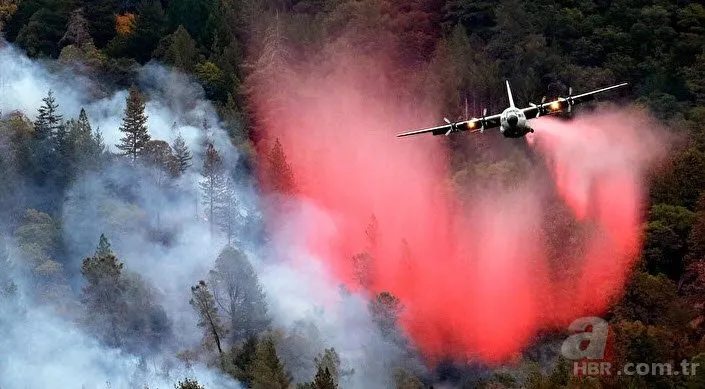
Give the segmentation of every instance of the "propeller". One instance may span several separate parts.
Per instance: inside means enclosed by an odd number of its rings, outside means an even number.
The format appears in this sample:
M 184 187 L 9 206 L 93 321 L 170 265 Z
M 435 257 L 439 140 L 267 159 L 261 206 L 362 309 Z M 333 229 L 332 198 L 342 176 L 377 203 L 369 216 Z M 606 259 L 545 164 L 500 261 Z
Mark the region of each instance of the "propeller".
M 567 103 L 567 112 L 570 113 L 572 109 L 573 102 L 572 91 L 573 91 L 572 87 L 569 87 L 569 91 L 568 96 L 566 99 Z
M 486 120 L 487 108 L 484 108 L 483 111 L 482 116 L 480 120 L 480 128 L 470 131 L 473 133 L 478 132 L 483 133 L 486 125 Z
M 447 136 L 455 130 L 455 124 L 450 121 L 450 120 L 445 117 L 442 119 L 448 124 L 450 124 L 450 128 L 449 129 L 445 134 L 445 136 Z
M 536 108 L 538 108 L 538 112 L 537 113 L 536 118 L 540 117 L 541 115 L 544 111 L 544 105 L 546 100 L 546 96 L 543 96 L 541 102 L 537 107 L 537 105 L 533 103 L 529 103 L 531 107 Z

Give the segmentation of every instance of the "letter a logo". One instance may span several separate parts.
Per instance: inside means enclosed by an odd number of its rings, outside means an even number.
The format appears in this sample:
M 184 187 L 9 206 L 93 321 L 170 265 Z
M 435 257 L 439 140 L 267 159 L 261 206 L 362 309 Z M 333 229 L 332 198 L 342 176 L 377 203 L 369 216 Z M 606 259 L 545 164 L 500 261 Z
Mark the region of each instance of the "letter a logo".
M 588 359 L 603 359 L 607 342 L 609 327 L 606 321 L 597 317 L 584 317 L 576 320 L 569 326 L 569 330 L 575 333 L 567 338 L 563 343 L 561 349 L 562 355 L 566 358 L 571 360 Z M 591 327 L 590 331 L 587 330 Z

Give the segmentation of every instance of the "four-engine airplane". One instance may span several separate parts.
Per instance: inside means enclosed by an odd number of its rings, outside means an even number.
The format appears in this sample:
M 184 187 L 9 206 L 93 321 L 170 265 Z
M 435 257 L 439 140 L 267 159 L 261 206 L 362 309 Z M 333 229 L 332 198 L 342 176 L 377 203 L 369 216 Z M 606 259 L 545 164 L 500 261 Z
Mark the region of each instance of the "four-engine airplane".
M 566 111 L 570 113 L 573 105 L 592 100 L 596 94 L 628 85 L 628 83 L 623 83 L 573 96 L 571 87 L 567 97 L 559 97 L 554 101 L 546 102 L 544 97 L 539 105 L 531 103 L 529 107 L 523 108 L 515 107 L 508 79 L 506 85 L 509 102 L 509 106 L 502 113 L 486 116 L 488 109 L 484 108 L 482 117 L 463 121 L 451 122 L 445 117 L 446 125 L 407 132 L 396 136 L 401 137 L 431 132 L 434 135 L 449 135 L 454 132 L 471 131 L 471 133 L 480 132 L 481 134 L 485 130 L 499 127 L 502 134 L 508 138 L 519 138 L 535 131 L 529 126 L 529 120 L 545 115 L 551 115 Z

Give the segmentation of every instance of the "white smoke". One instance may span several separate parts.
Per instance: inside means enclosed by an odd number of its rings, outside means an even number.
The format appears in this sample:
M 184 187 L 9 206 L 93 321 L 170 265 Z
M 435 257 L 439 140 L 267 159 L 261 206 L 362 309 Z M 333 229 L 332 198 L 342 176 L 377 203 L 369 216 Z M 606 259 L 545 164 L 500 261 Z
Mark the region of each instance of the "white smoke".
M 238 153 L 230 142 L 211 104 L 205 100 L 202 89 L 186 77 L 157 64 L 150 64 L 138 70 L 138 88 L 147 96 L 146 113 L 149 117 L 147 124 L 152 139 L 160 139 L 172 143 L 177 134 L 171 128 L 175 121 L 194 155 L 194 166 L 176 182 L 176 196 L 169 196 L 149 180 L 149 171 L 141 169 L 130 170 L 115 164 L 104 171 L 80 176 L 68 191 L 62 219 L 62 234 L 70 252 L 70 262 L 64 265 L 75 287 L 80 287 L 81 277 L 79 271 L 81 260 L 93 254 L 101 233 L 105 233 L 126 270 L 139 274 L 157 292 L 156 303 L 163 306 L 170 320 L 175 338 L 161 356 L 155 356 L 143 361 L 120 350 L 108 349 L 79 329 L 74 311 L 59 315 L 57 310 L 26 297 L 22 309 L 10 311 L 14 300 L 0 302 L 0 316 L 10 318 L 0 323 L 3 335 L 0 344 L 3 354 L 0 360 L 0 388 L 43 388 L 58 384 L 69 387 L 105 388 L 151 387 L 170 388 L 183 377 L 194 377 L 207 388 L 239 388 L 237 382 L 198 364 L 188 371 L 175 357 L 177 352 L 199 345 L 202 332 L 196 326 L 197 318 L 189 303 L 190 287 L 207 275 L 224 240 L 220 235 L 211 242 L 198 195 L 200 139 L 203 135 L 200 125 L 206 118 L 210 127 L 209 137 L 230 167 L 237 161 Z M 126 90 L 117 90 L 98 100 L 92 96 L 93 91 L 105 88 L 65 67 L 50 71 L 46 65 L 59 66 L 56 62 L 44 63 L 29 59 L 10 44 L 0 44 L 0 108 L 4 114 L 18 109 L 34 120 L 44 97 L 52 90 L 64 119 L 77 118 L 81 108 L 85 108 L 92 127 L 100 129 L 107 146 L 113 151 L 122 136 L 118 129 L 124 116 Z M 148 239 L 148 232 L 156 223 L 173 229 L 173 243 L 166 245 Z M 135 206 L 114 196 L 106 186 L 109 182 L 124 185 L 138 182 L 132 190 Z M 18 273 L 12 279 L 20 285 L 20 294 L 32 289 Z M 242 206 L 252 204 L 253 199 L 248 188 L 242 188 Z M 16 251 L 11 260 L 19 265 L 22 261 Z M 171 366 L 171 374 L 164 374 L 165 366 Z
M 176 135 L 171 128 L 175 121 L 194 155 L 194 166 L 174 184 L 176 188 L 165 192 L 149 180 L 149 172 L 115 165 L 104 171 L 80 176 L 67 192 L 62 219 L 63 237 L 72 257 L 66 269 L 75 288 L 83 282 L 79 270 L 82 259 L 93 254 L 100 234 L 105 233 L 126 270 L 137 273 L 157 291 L 156 302 L 165 308 L 176 338 L 162 354 L 144 361 L 118 350 L 108 349 L 80 330 L 71 314 L 60 315 L 50 308 L 27 299 L 21 314 L 8 303 L 0 303 L 0 317 L 12 318 L 1 323 L 0 349 L 7 350 L 0 358 L 0 388 L 42 388 L 60 384 L 67 387 L 116 388 L 143 386 L 169 388 L 185 376 L 194 377 L 207 388 L 238 388 L 237 384 L 215 371 L 199 365 L 188 371 L 174 357 L 178 351 L 198 346 L 203 332 L 196 327 L 197 318 L 189 303 L 190 287 L 206 278 L 226 240 L 222 235 L 211 238 L 198 190 L 202 130 L 201 125 L 205 118 L 211 127 L 209 136 L 229 167 L 233 167 L 239 157 L 211 104 L 205 98 L 201 87 L 186 76 L 153 62 L 138 69 L 137 86 L 147 97 L 146 111 L 150 136 L 171 143 Z M 325 348 L 334 347 L 343 361 L 343 369 L 354 369 L 354 373 L 341 382 L 343 388 L 391 387 L 393 364 L 404 359 L 403 350 L 383 338 L 370 317 L 366 296 L 341 297 L 338 286 L 318 259 L 312 258 L 305 247 L 297 246 L 306 220 L 324 220 L 323 212 L 303 203 L 298 213 L 287 219 L 292 222 L 274 233 L 272 244 L 264 245 L 250 238 L 259 218 L 258 199 L 253 188 L 241 187 L 238 194 L 241 215 L 247 216 L 247 224 L 235 240 L 250 255 L 266 292 L 275 329 L 291 329 L 303 321 L 316 327 L 321 339 L 311 339 L 307 350 L 297 350 L 299 358 L 283 357 L 291 373 L 300 380 L 312 380 L 315 373 L 313 358 Z M 99 129 L 112 152 L 122 136 L 118 129 L 124 116 L 126 90 L 109 91 L 96 99 L 94 91 L 108 89 L 51 61 L 58 70 L 49 70 L 45 63 L 29 59 L 13 46 L 0 44 L 0 110 L 4 113 L 19 109 L 33 119 L 49 89 L 53 90 L 60 113 L 66 119 L 78 116 L 81 108 L 85 108 L 92 127 Z M 116 197 L 108 185 L 131 185 L 130 192 L 133 198 L 130 202 Z M 166 245 L 148 236 L 156 225 L 168 230 L 169 241 Z M 165 366 L 174 366 L 170 375 L 164 374 Z M 420 366 L 412 365 L 409 370 L 421 370 Z

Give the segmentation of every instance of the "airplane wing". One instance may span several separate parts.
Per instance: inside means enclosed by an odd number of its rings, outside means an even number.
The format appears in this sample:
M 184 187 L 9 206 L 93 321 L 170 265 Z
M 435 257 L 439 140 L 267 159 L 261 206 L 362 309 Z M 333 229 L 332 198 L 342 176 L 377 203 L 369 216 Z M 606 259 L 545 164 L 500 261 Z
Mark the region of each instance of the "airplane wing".
M 396 137 L 402 137 L 421 134 L 430 132 L 434 135 L 444 135 L 456 132 L 467 131 L 469 130 L 473 132 L 478 131 L 482 131 L 486 129 L 495 128 L 500 126 L 500 114 L 494 114 L 496 115 L 487 116 L 483 119 L 474 118 L 469 120 L 450 123 L 440 126 L 422 129 L 399 134 Z M 482 125 L 484 119 L 484 126 Z
M 620 84 L 584 93 L 578 95 L 574 95 L 570 92 L 568 98 L 560 97 L 555 100 L 549 102 L 545 102 L 539 105 L 532 104 L 532 106 L 522 109 L 527 119 L 533 119 L 539 116 L 554 114 L 560 112 L 566 107 L 569 113 L 572 106 L 578 104 L 593 100 L 595 99 L 595 95 L 599 93 L 626 86 L 629 84 L 627 83 L 622 83 Z
M 592 100 L 594 100 L 594 95 L 610 90 L 629 85 L 626 83 L 622 83 L 617 85 L 616 85 L 596 90 L 578 95 L 572 96 L 573 104 L 577 104 Z

